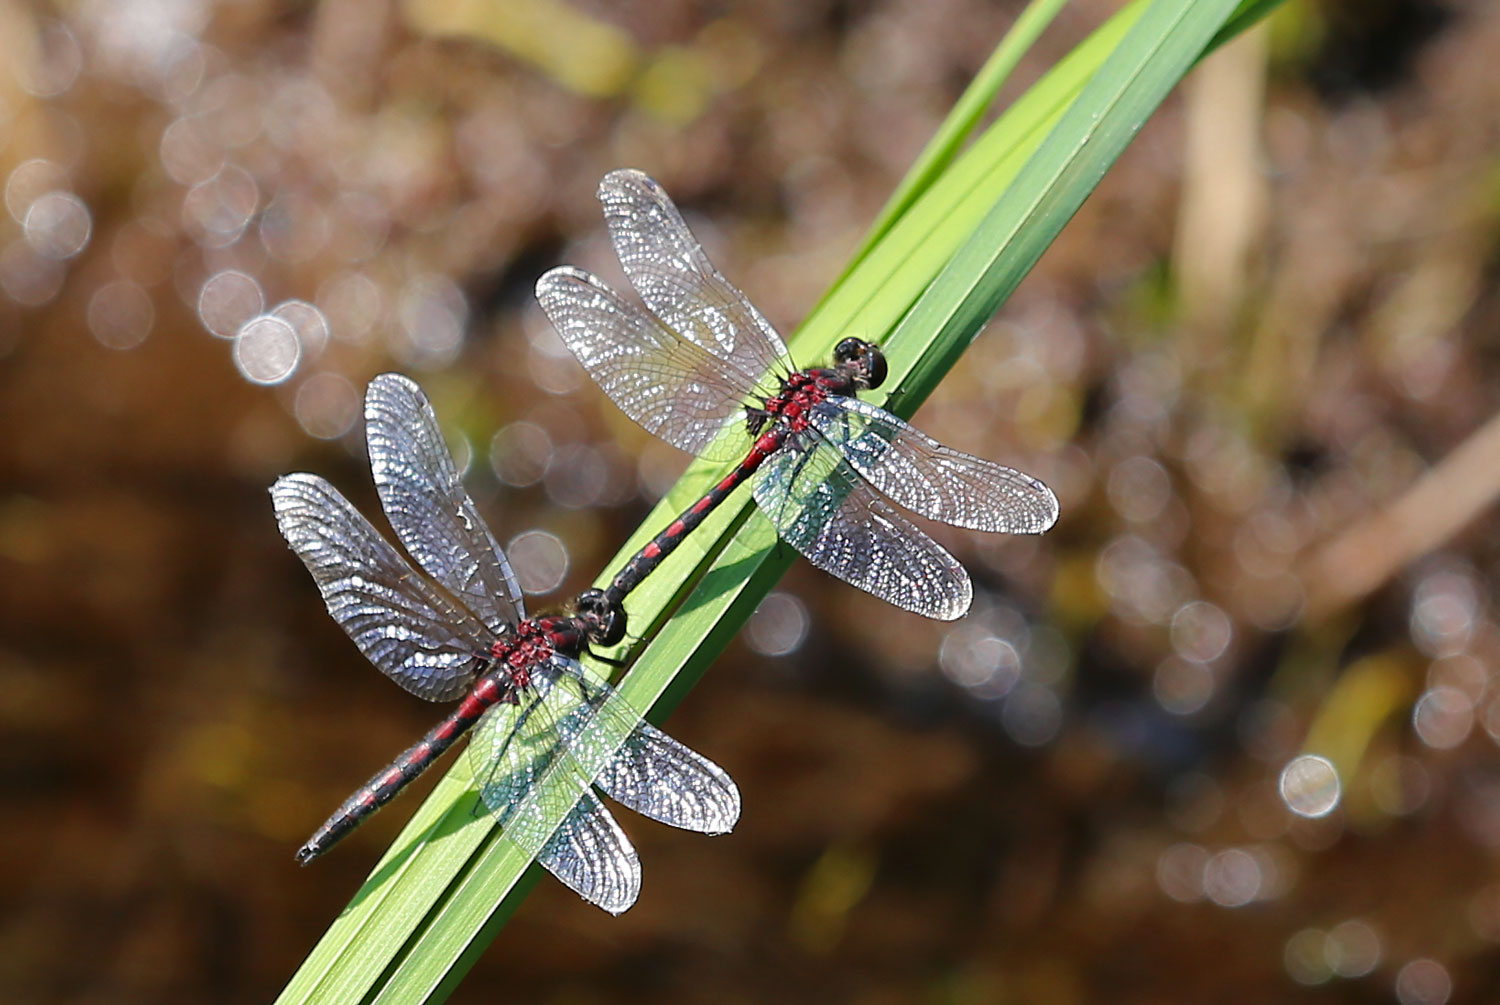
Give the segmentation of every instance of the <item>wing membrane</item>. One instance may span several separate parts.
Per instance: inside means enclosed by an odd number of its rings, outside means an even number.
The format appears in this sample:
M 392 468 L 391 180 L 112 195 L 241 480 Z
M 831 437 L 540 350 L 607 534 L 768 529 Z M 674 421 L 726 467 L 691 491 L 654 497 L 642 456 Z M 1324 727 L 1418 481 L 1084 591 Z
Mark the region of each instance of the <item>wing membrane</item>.
M 703 348 L 681 337 L 636 304 L 631 303 L 588 272 L 561 266 L 550 271 L 537 282 L 536 295 L 543 309 L 576 358 L 617 405 L 637 423 L 674 446 L 694 454 L 704 454 L 724 427 L 742 418 L 744 402 L 761 394 L 754 379 L 735 370 Z M 715 459 L 728 459 L 743 452 L 743 443 L 734 441 L 720 445 Z
M 428 583 L 396 552 L 331 484 L 316 475 L 301 473 L 280 477 L 271 489 L 275 513 L 282 534 L 310 571 L 332 616 L 373 664 L 411 693 L 436 702 L 461 697 L 472 682 L 477 653 L 486 652 L 494 639 L 478 619 Z
M 839 448 L 850 463 L 872 486 L 903 507 L 922 516 L 956 526 L 990 532 L 1040 534 L 1052 526 L 1058 517 L 1058 503 L 1052 491 L 1039 480 L 1014 470 L 944 446 L 883 409 L 849 396 L 826 399 L 811 410 L 810 423 L 829 442 Z
M 746 297 L 716 270 L 663 189 L 643 172 L 619 169 L 604 176 L 598 194 L 617 255 L 626 274 L 650 310 L 669 327 L 726 362 L 731 367 L 757 384 L 766 376 L 792 370 L 782 338 Z M 762 389 L 761 398 L 775 393 L 774 379 L 771 387 Z
M 520 586 L 499 546 L 461 482 L 460 475 L 443 440 L 434 411 L 424 393 L 411 379 L 389 372 L 376 377 L 368 387 L 365 404 L 368 443 L 372 472 L 385 513 L 403 546 L 430 575 L 480 617 L 495 635 L 525 617 Z
M 738 820 L 741 806 L 739 791 L 726 772 L 716 764 L 650 725 L 607 684 L 587 678 L 577 661 L 554 658 L 549 669 L 568 678 L 587 703 L 580 711 L 559 721 L 559 731 L 579 769 L 614 800 L 646 816 L 672 826 L 708 834 L 728 833 Z
M 548 840 L 537 859 L 552 874 L 584 899 L 615 915 L 622 913 L 635 903 L 641 888 L 641 870 L 637 853 L 615 819 L 592 791 L 584 790 L 578 802 Z
M 623 804 L 664 823 L 709 834 L 727 833 L 738 820 L 741 796 L 724 770 L 644 722 L 607 684 L 590 680 L 574 659 L 555 657 L 536 667 L 518 705 L 494 705 L 477 727 L 468 756 L 482 799 L 502 823 L 507 837 L 586 899 L 617 914 L 633 903 L 639 888 L 639 864 L 632 846 L 591 790 L 595 784 Z
M 542 673 L 523 691 L 519 705 L 494 705 L 477 726 L 468 754 L 483 802 L 499 819 L 508 838 L 586 900 L 618 915 L 637 898 L 641 881 L 638 855 L 612 816 L 592 792 L 589 779 L 563 742 L 559 723 L 579 714 L 581 696 L 568 686 L 557 687 L 555 678 Z
M 804 435 L 788 442 L 767 461 L 755 478 L 752 494 L 785 540 L 817 567 L 903 609 L 939 620 L 953 620 L 965 614 L 972 600 L 972 583 L 959 562 L 925 533 L 895 512 L 862 476 L 842 460 L 837 450 L 818 436 Z

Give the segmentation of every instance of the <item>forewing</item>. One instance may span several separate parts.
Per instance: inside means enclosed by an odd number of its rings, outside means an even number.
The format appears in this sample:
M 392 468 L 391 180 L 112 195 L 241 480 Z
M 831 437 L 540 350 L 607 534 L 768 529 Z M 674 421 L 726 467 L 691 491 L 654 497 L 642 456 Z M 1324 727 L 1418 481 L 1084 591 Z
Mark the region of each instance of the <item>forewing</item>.
M 964 569 L 953 556 L 899 514 L 817 434 L 803 433 L 784 444 L 757 473 L 753 489 L 754 498 L 785 540 L 819 568 L 901 608 L 939 620 L 953 620 L 966 614 L 972 599 L 972 585 Z
M 745 403 L 761 395 L 755 379 L 731 367 L 705 349 L 679 336 L 638 305 L 631 303 L 589 273 L 568 267 L 551 269 L 537 283 L 536 294 L 542 308 L 577 359 L 618 406 L 641 426 L 673 445 L 691 453 L 725 459 L 743 452 L 743 440 L 730 440 L 711 453 L 707 449 L 725 426 L 741 420 Z
M 511 567 L 466 490 L 441 434 L 434 411 L 424 393 L 413 381 L 397 373 L 378 375 L 368 386 L 365 403 L 366 430 L 372 471 L 385 513 L 404 547 L 425 571 L 481 618 L 495 635 L 525 617 L 521 590 Z
M 639 858 L 614 819 L 593 794 L 587 774 L 569 753 L 560 724 L 587 711 L 584 697 L 565 680 L 560 687 L 555 674 L 534 673 L 531 684 L 520 692 L 518 705 L 494 705 L 477 726 L 469 751 L 470 763 L 483 802 L 501 822 L 506 837 L 588 901 L 616 914 L 628 908 L 638 896 L 640 880 Z
M 835 397 L 814 406 L 809 421 L 822 437 L 841 451 L 856 470 L 876 489 L 908 510 L 934 520 L 969 529 L 1018 534 L 1039 534 L 1050 528 L 1059 516 L 1057 498 L 1044 483 L 1023 473 L 944 446 L 883 409 L 851 397 Z
M 314 577 L 329 612 L 371 662 L 408 691 L 432 701 L 452 700 L 464 694 L 472 681 L 477 654 L 488 651 L 493 640 L 487 629 L 471 614 L 432 586 L 396 552 L 331 484 L 314 474 L 300 473 L 283 476 L 270 488 L 280 531 Z
M 628 169 L 610 172 L 601 182 L 598 193 L 615 249 L 626 275 L 651 311 L 672 329 L 727 362 L 738 371 L 757 381 L 768 374 L 782 374 L 792 370 L 782 338 L 746 297 L 716 270 L 663 189 L 643 172 Z M 761 397 L 775 393 L 774 379 Z
M 587 705 L 558 723 L 565 745 L 584 774 L 616 801 L 648 817 L 670 825 L 707 834 L 728 833 L 739 819 L 741 804 L 738 788 L 722 768 L 644 721 L 636 711 L 607 684 L 587 678 L 578 662 L 557 658 L 550 663 L 553 671 L 570 677 Z

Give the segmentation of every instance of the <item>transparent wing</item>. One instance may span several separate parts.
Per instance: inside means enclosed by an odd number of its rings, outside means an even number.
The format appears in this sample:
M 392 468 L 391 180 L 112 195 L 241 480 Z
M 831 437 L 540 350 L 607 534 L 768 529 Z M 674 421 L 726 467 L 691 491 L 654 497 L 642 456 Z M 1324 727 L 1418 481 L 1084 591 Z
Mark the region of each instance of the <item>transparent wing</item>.
M 616 801 L 648 817 L 670 825 L 707 834 L 728 833 L 739 819 L 741 805 L 739 791 L 724 769 L 650 725 L 607 684 L 588 678 L 577 661 L 555 657 L 549 664 L 550 671 L 568 678 L 568 686 L 576 689 L 585 702 L 576 713 L 558 720 L 559 732 L 574 762 L 586 776 Z
M 573 759 L 562 739 L 559 723 L 580 714 L 585 705 L 581 694 L 565 684 L 559 688 L 556 676 L 540 672 L 521 693 L 518 705 L 494 705 L 477 726 L 469 748 L 470 767 L 479 786 L 481 799 L 503 825 L 505 836 L 585 899 L 617 915 L 629 907 L 639 894 L 640 866 L 634 849 L 612 816 L 593 793 L 586 773 Z
M 752 494 L 784 539 L 817 567 L 901 608 L 939 620 L 953 620 L 966 614 L 972 599 L 972 585 L 964 569 L 953 556 L 890 507 L 870 485 L 818 434 L 793 437 L 766 462 L 755 478 Z
M 397 373 L 378 375 L 368 386 L 365 403 L 368 446 L 372 471 L 385 513 L 404 547 L 428 574 L 472 610 L 497 635 L 525 617 L 520 586 L 499 546 L 464 488 L 427 397 L 413 381 Z
M 1050 528 L 1058 517 L 1058 503 L 1052 491 L 1040 481 L 1018 471 L 946 447 L 883 409 L 851 397 L 828 398 L 811 409 L 810 422 L 823 438 L 838 448 L 852 465 L 874 487 L 901 506 L 924 517 L 965 528 L 993 532 L 1039 534 Z
M 598 384 L 625 413 L 649 431 L 677 447 L 699 456 L 726 426 L 742 420 L 744 402 L 762 395 L 754 380 L 726 365 L 725 361 L 671 331 L 642 308 L 626 300 L 591 274 L 565 266 L 551 270 L 539 280 L 535 292 L 543 309 L 569 348 Z M 721 460 L 744 452 L 744 441 L 736 440 L 720 446 Z
M 420 576 L 326 480 L 308 473 L 285 475 L 270 488 L 280 531 L 314 577 L 329 612 L 373 664 L 411 693 L 433 701 L 453 700 L 466 692 L 473 678 L 477 654 L 488 651 L 494 639 L 474 615 L 453 602 Z
M 615 915 L 621 914 L 635 903 L 641 888 L 641 870 L 637 854 L 617 822 L 592 791 L 585 791 L 562 824 L 553 833 L 537 858 L 541 865 L 585 900 Z
M 620 169 L 606 175 L 597 191 L 616 252 L 625 273 L 650 310 L 670 328 L 724 360 L 736 370 L 757 382 L 765 375 L 792 371 L 785 344 L 775 330 L 745 296 L 716 270 L 663 189 L 642 171 Z M 774 384 L 761 398 L 776 392 Z

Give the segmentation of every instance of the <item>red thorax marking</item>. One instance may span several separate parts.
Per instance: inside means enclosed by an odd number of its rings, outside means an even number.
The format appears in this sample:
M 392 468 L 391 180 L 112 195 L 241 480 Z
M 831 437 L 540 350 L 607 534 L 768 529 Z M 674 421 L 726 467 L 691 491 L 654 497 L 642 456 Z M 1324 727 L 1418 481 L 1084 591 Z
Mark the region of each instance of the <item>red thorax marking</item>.
M 814 369 L 796 373 L 791 376 L 780 394 L 766 400 L 763 411 L 783 421 L 785 430 L 793 433 L 802 431 L 808 425 L 808 415 L 813 408 L 831 395 L 852 393 L 853 389 L 847 377 L 835 370 Z M 758 448 L 763 441 L 757 441 Z
M 586 633 L 577 618 L 555 616 L 524 620 L 492 645 L 489 656 L 507 668 L 509 693 L 503 695 L 497 690 L 481 695 L 481 690 L 487 686 L 493 690 L 498 686 L 488 678 L 474 691 L 474 696 L 489 705 L 499 700 L 516 701 L 515 692 L 530 686 L 530 669 L 537 663 L 548 659 L 559 652 L 571 652 L 581 647 Z

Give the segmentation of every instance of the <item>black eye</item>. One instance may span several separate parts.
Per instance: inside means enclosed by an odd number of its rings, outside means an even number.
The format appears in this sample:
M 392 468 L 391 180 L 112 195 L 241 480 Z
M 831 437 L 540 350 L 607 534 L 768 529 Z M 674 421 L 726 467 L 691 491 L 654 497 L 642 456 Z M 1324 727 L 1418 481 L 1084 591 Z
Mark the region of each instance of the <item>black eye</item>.
M 882 352 L 870 345 L 865 364 L 867 373 L 864 382 L 866 389 L 875 389 L 883 384 L 888 374 L 888 367 Z
M 604 627 L 599 639 L 599 644 L 606 647 L 615 645 L 622 641 L 626 634 L 627 618 L 625 611 L 621 608 L 616 607 L 607 612 L 604 619 Z
M 887 364 L 880 350 L 872 344 L 856 337 L 849 337 L 840 341 L 835 348 L 833 356 L 836 363 L 848 373 L 852 370 L 852 374 L 863 388 L 872 389 L 879 387 L 887 377 Z

